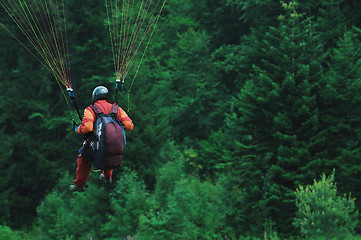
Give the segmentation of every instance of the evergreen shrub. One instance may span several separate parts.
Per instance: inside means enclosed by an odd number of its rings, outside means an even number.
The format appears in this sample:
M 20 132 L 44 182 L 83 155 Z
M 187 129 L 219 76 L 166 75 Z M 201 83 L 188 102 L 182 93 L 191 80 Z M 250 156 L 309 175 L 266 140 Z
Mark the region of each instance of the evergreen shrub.
M 334 172 L 327 178 L 324 173 L 320 181 L 315 180 L 313 185 L 307 185 L 306 187 L 300 186 L 299 187 L 296 192 L 296 205 L 298 209 L 294 223 L 295 226 L 299 228 L 302 236 L 308 239 L 318 239 L 322 237 L 329 239 L 350 239 L 354 233 L 354 230 L 357 223 L 357 219 L 358 211 L 355 210 L 355 199 L 345 195 L 343 197 L 337 196 L 337 188 L 334 182 Z

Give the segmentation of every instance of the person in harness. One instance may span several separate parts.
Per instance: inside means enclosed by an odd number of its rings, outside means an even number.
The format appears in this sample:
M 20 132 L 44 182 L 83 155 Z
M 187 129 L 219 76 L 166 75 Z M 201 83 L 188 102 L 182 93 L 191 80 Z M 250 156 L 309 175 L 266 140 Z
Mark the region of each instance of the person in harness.
M 78 133 L 87 136 L 83 146 L 77 159 L 76 179 L 72 182 L 75 184 L 70 185 L 70 190 L 74 192 L 81 192 L 85 191 L 85 183 L 86 183 L 90 173 L 92 165 L 97 168 L 104 171 L 100 174 L 100 178 L 107 182 L 111 182 L 113 170 L 113 168 L 120 166 L 123 155 L 125 144 L 125 137 L 124 130 L 128 131 L 132 131 L 134 127 L 132 121 L 128 116 L 125 111 L 114 103 L 108 101 L 109 97 L 109 92 L 107 88 L 103 86 L 98 86 L 93 90 L 92 97 L 93 104 L 87 107 L 84 111 L 84 117 L 80 126 L 76 126 L 74 130 Z

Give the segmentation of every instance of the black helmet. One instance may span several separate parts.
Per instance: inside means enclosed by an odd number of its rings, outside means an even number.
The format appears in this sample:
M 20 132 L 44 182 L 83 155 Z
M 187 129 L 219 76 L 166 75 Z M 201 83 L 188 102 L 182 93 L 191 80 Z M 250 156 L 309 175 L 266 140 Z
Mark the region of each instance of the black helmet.
M 103 86 L 99 86 L 97 87 L 93 90 L 92 97 L 92 101 L 94 102 L 98 100 L 108 100 L 108 98 L 109 92 L 107 88 Z

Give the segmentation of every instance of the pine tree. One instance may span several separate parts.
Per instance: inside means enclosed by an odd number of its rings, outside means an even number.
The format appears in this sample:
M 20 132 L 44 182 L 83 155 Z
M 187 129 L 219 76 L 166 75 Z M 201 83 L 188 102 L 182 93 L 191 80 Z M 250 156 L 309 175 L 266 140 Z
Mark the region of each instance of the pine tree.
M 355 199 L 345 195 L 343 197 L 339 196 L 338 197 L 336 184 L 334 183 L 335 171 L 327 179 L 324 173 L 320 181 L 315 180 L 313 185 L 301 186 L 296 190 L 296 204 L 298 208 L 297 215 L 294 222 L 295 225 L 300 228 L 301 235 L 308 239 L 314 239 L 323 238 L 330 239 L 334 238 L 339 239 L 352 239 L 352 235 L 354 234 L 354 229 L 357 224 L 357 220 L 356 220 L 358 213 L 355 209 Z
M 223 125 L 223 107 L 224 99 L 222 83 L 217 81 L 217 74 L 212 68 L 209 38 L 206 32 L 200 29 L 198 22 L 188 15 L 188 10 L 194 8 L 194 2 L 185 0 L 167 3 L 164 13 L 166 17 L 160 20 L 134 83 L 130 97 L 131 115 L 135 123 L 137 136 L 130 139 L 132 145 L 126 150 L 129 157 L 129 167 L 137 169 L 140 176 L 145 176 L 147 187 L 153 187 L 157 169 L 161 164 L 158 155 L 162 146 L 168 138 L 172 138 L 179 142 L 187 141 L 184 145 L 195 145 L 196 139 L 205 138 L 215 129 Z
M 0 119 L 4 132 L 3 139 L 7 141 L 3 146 L 5 152 L 1 161 L 7 168 L 1 168 L 0 174 L 7 177 L 5 182 L 4 194 L 11 193 L 7 198 L 6 210 L 1 221 L 8 222 L 11 227 L 18 228 L 31 223 L 35 214 L 35 209 L 46 193 L 55 185 L 60 173 L 73 167 L 75 155 L 78 149 L 72 148 L 76 139 L 71 137 L 73 133 L 70 113 L 67 109 L 67 103 L 64 98 L 55 79 L 38 61 L 4 30 L 1 30 L 1 42 L 8 47 L 2 47 L 0 60 L 2 64 L 0 72 L 2 80 L 1 88 L 3 93 L 0 109 L 2 113 Z M 10 19 L 6 19 L 7 15 L 3 14 L 2 21 L 30 50 L 36 54 L 32 47 Z
M 60 169 L 64 166 L 70 166 L 71 164 L 69 157 L 70 152 L 63 152 L 72 143 L 71 139 L 63 140 L 66 137 L 71 125 L 70 116 L 63 110 L 66 110 L 66 103 L 62 97 L 58 87 L 54 79 L 43 69 L 25 52 L 21 49 L 19 52 L 18 62 L 13 68 L 9 68 L 4 86 L 3 98 L 7 100 L 2 101 L 1 109 L 3 114 L 1 120 L 4 130 L 4 137 L 8 142 L 3 146 L 7 146 L 7 154 L 2 155 L 6 156 L 8 169 L 14 173 L 10 175 L 9 183 L 7 190 L 13 192 L 7 201 L 11 210 L 11 221 L 14 228 L 30 222 L 34 214 L 36 207 L 46 191 L 55 185 L 55 181 L 59 175 Z M 8 175 L 7 171 L 3 171 L 1 175 Z M 59 95 L 54 95 L 55 91 Z
M 359 40 L 360 30 L 356 28 L 346 32 L 343 37 L 339 39 L 337 46 L 330 56 L 329 67 L 329 71 L 324 76 L 326 83 L 325 90 L 321 97 L 322 108 L 321 109 L 320 120 L 324 126 L 323 137 L 328 140 L 319 145 L 318 148 L 323 148 L 325 154 L 329 160 L 326 162 L 326 166 L 330 169 L 334 168 L 338 169 L 339 178 L 337 180 L 339 184 L 339 188 L 342 192 L 348 194 L 350 191 L 356 198 L 360 197 L 359 187 L 350 183 L 355 181 L 359 178 L 361 170 L 359 166 L 360 152 L 360 143 L 359 145 L 360 129 L 359 125 L 360 119 L 359 112 L 361 111 L 360 96 L 361 89 L 360 88 L 360 42 Z
M 244 85 L 234 104 L 234 111 L 228 117 L 227 121 L 229 129 L 228 133 L 234 136 L 234 146 L 229 150 L 233 151 L 233 168 L 234 174 L 241 175 L 239 186 L 246 193 L 244 209 L 245 215 L 250 217 L 246 220 L 250 225 L 249 230 L 262 231 L 262 226 L 269 218 L 275 223 L 279 232 L 288 233 L 292 231 L 289 227 L 295 211 L 293 191 L 297 185 L 301 182 L 313 179 L 313 174 L 320 165 L 320 159 L 314 159 L 312 155 L 312 136 L 316 135 L 320 127 L 318 116 L 318 109 L 319 81 L 322 71 L 321 64 L 324 58 L 318 34 L 312 32 L 312 19 L 297 10 L 296 2 L 281 5 L 285 14 L 279 16 L 280 24 L 276 27 L 270 27 L 266 33 L 254 32 L 251 47 L 259 51 L 249 51 L 256 54 L 258 61 L 254 63 L 248 80 Z M 312 165 L 313 170 L 309 172 Z

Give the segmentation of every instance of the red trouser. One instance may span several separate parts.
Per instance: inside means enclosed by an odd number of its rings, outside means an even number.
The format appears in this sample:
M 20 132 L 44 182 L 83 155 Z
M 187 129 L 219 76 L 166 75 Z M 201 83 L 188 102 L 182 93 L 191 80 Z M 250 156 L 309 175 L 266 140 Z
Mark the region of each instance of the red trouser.
M 77 160 L 76 178 L 73 182 L 78 186 L 82 187 L 83 186 L 84 186 L 89 176 L 91 170 L 91 166 L 90 162 L 82 157 L 80 153 Z M 106 170 L 108 171 L 103 171 L 105 178 L 111 178 L 113 170 Z

